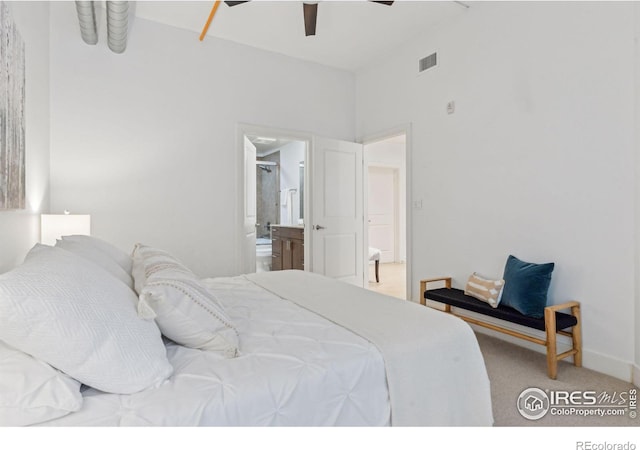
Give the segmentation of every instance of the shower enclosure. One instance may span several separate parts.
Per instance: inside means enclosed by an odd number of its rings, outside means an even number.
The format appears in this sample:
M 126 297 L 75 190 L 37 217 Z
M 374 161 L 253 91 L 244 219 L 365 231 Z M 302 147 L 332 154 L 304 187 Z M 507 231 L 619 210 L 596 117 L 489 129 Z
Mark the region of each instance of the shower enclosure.
M 257 215 L 257 227 L 256 232 L 257 238 L 270 238 L 270 228 L 271 224 L 278 224 L 280 219 L 279 216 L 280 211 L 279 202 L 280 183 L 279 168 L 279 154 L 275 154 L 261 158 L 256 161 L 257 169 L 257 207 L 256 211 Z
M 272 251 L 270 229 L 271 225 L 280 223 L 280 169 L 279 165 L 280 159 L 279 151 L 267 156 L 259 157 L 256 162 L 257 192 L 256 217 L 256 271 L 271 271 Z

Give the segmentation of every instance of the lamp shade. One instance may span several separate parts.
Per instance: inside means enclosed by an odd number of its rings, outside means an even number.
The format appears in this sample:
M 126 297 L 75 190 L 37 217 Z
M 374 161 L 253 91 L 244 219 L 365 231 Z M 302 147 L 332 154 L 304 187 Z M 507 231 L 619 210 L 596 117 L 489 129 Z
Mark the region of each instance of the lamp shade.
M 41 243 L 47 245 L 55 245 L 57 239 L 67 235 L 90 235 L 90 215 L 58 214 L 41 214 Z

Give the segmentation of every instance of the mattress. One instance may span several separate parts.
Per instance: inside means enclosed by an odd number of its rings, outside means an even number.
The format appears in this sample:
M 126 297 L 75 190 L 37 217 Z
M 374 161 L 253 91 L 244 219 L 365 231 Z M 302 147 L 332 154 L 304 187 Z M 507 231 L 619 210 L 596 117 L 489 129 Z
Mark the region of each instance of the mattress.
M 107 394 L 90 388 L 83 391 L 84 402 L 81 410 L 41 425 L 59 426 L 377 426 L 390 424 L 390 403 L 384 360 L 379 350 L 370 342 L 339 325 L 266 290 L 244 277 L 206 279 L 207 287 L 215 293 L 239 330 L 241 354 L 238 358 L 225 359 L 217 353 L 191 349 L 166 341 L 167 353 L 175 373 L 160 386 L 130 395 Z

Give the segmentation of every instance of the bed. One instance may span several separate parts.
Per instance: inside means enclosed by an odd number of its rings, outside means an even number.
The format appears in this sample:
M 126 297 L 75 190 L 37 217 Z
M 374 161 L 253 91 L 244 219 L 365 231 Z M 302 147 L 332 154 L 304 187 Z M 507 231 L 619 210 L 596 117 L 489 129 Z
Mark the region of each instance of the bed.
M 302 271 L 284 271 L 199 280 L 191 294 L 180 297 L 181 306 L 167 311 L 167 287 L 179 286 L 183 294 L 194 275 L 165 251 L 136 246 L 147 251 L 145 270 L 137 270 L 124 259 L 124 272 L 130 270 L 133 305 L 123 302 L 121 310 L 134 309 L 137 317 L 116 338 L 126 338 L 139 319 L 147 327 L 132 337 L 136 344 L 149 334 L 152 350 L 133 357 L 136 348 L 126 347 L 126 355 L 96 362 L 92 370 L 78 369 L 64 360 L 69 356 L 51 355 L 39 348 L 43 339 L 27 344 L 39 332 L 33 322 L 34 308 L 29 308 L 29 335 L 20 340 L 1 330 L 12 327 L 18 335 L 21 310 L 6 314 L 7 309 L 25 302 L 25 296 L 9 305 L 4 294 L 17 291 L 15 275 L 0 275 L 0 342 L 12 349 L 14 357 L 25 356 L 64 379 L 40 391 L 48 404 L 43 411 L 43 400 L 19 398 L 10 405 L 0 403 L 0 424 L 11 424 L 11 408 L 19 407 L 26 417 L 19 424 L 42 426 L 408 426 L 492 425 L 489 379 L 474 335 L 463 321 L 440 312 Z M 19 279 L 24 281 L 26 272 L 35 270 L 33 261 L 39 258 L 50 264 L 50 257 L 63 258 L 55 267 L 74 266 L 81 251 L 70 252 L 70 245 L 55 251 L 42 246 L 26 260 L 27 269 L 18 270 Z M 215 317 L 223 324 L 214 335 L 194 335 L 204 307 L 213 308 L 204 298 L 215 298 Z M 104 368 L 123 363 L 118 358 L 138 367 L 119 369 L 117 375 L 103 377 Z M 109 253 L 122 257 L 104 243 L 82 237 L 83 245 L 101 245 L 100 258 Z M 83 333 L 80 325 L 71 331 L 61 330 L 71 336 Z M 130 386 L 135 377 L 142 379 L 145 385 Z M 97 332 L 98 322 L 91 322 L 92 334 Z M 105 331 L 112 340 L 113 324 Z M 25 372 L 24 362 L 13 365 Z M 151 289 L 163 289 L 164 298 Z M 152 325 L 162 330 L 154 335 Z M 64 288 L 66 298 L 70 296 L 68 286 Z M 103 344 L 90 347 L 102 351 Z M 102 305 L 105 298 L 98 298 L 96 303 Z M 82 311 L 83 318 L 93 312 Z M 85 258 L 82 270 L 88 270 Z

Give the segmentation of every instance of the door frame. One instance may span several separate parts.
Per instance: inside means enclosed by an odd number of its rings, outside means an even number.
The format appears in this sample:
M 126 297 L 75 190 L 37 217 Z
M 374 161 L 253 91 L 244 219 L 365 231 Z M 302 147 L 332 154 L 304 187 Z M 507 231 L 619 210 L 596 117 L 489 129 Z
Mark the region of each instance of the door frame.
M 305 142 L 305 164 L 304 175 L 305 179 L 304 200 L 304 236 L 305 242 L 309 242 L 310 237 L 310 227 L 306 225 L 310 223 L 310 211 L 308 197 L 310 190 L 306 188 L 310 184 L 309 167 L 310 149 L 313 135 L 309 133 L 263 126 L 245 123 L 238 123 L 236 127 L 236 197 L 235 206 L 236 234 L 235 238 L 236 244 L 236 273 L 242 273 L 246 263 L 245 258 L 245 250 L 244 229 L 244 209 L 245 187 L 244 164 L 244 135 L 260 135 L 288 140 Z M 305 270 L 310 267 L 309 254 L 305 246 Z
M 410 169 L 412 166 L 412 127 L 411 123 L 407 123 L 379 132 L 365 135 L 358 140 L 365 146 L 363 153 L 363 160 L 364 168 L 366 168 L 367 155 L 366 146 L 373 143 L 389 139 L 404 134 L 405 138 L 405 212 L 406 216 L 405 219 L 406 227 L 405 231 L 406 245 L 406 299 L 412 301 L 416 301 L 413 296 L 413 275 L 412 271 L 413 265 L 413 210 L 412 171 Z M 363 170 L 363 192 L 368 192 L 368 170 Z M 363 261 L 368 265 L 368 249 L 363 244 Z M 365 221 L 368 216 L 368 201 L 363 202 Z M 364 226 L 364 233 L 365 242 L 368 244 L 368 226 Z M 365 281 L 368 280 L 368 272 L 365 270 Z

